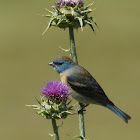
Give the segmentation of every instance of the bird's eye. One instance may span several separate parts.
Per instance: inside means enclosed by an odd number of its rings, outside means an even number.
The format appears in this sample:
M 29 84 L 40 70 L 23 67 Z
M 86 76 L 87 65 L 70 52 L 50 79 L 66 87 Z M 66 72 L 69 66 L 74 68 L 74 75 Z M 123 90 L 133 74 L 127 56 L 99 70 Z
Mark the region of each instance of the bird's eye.
M 55 62 L 52 62 L 56 65 L 62 65 L 64 62 L 53 61 Z
M 62 65 L 63 63 L 64 62 L 59 62 L 58 65 Z

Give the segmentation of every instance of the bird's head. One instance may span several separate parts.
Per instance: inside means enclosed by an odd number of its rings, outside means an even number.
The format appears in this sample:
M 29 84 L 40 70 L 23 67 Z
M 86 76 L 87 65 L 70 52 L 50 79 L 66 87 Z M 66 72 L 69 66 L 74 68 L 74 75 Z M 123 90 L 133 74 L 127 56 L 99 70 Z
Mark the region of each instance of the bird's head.
M 66 56 L 61 56 L 63 57 L 60 57 L 57 59 L 50 63 L 48 64 L 52 66 L 53 66 L 54 69 L 60 74 L 61 74 L 66 71 L 74 65 L 76 64 L 70 59 L 70 58 Z

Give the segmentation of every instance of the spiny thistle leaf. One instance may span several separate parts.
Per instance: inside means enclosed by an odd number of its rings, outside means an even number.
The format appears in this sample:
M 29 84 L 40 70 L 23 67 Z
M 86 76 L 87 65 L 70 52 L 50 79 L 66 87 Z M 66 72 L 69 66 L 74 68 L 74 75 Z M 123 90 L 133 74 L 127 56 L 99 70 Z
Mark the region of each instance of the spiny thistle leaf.
M 83 30 L 83 21 L 81 17 L 77 17 L 77 18 L 79 21 L 81 28 L 82 32 Z
M 51 17 L 51 15 L 41 15 L 39 16 L 47 17 Z
M 91 6 L 95 3 L 94 2 L 90 4 L 83 8 L 86 10 Z
M 54 13 L 46 8 L 45 10 L 51 13 L 52 14 Z
M 72 101 L 71 99 L 66 105 L 69 105 Z
M 41 102 L 36 98 L 35 98 L 37 102 L 41 105 Z
M 73 17 L 74 15 L 74 10 L 71 6 L 71 13 Z
M 88 14 L 92 12 L 92 10 L 90 9 L 86 9 L 88 10 L 81 11 L 81 14 L 86 13 L 84 14 Z
M 24 106 L 33 107 L 34 109 L 38 108 L 38 105 L 26 105 Z
M 90 23 L 89 25 L 95 34 L 95 31 L 92 25 Z
M 57 24 L 58 26 L 61 22 L 62 24 L 63 19 L 59 19 Z
M 46 31 L 51 27 L 51 23 L 57 18 L 54 17 L 52 18 L 51 18 L 49 23 L 47 27 L 43 33 L 42 34 L 42 35 L 45 34 Z
M 91 19 L 97 27 L 98 27 L 98 26 L 94 18 L 93 17 L 89 17 L 89 19 Z
M 92 23 L 90 21 L 86 20 L 83 21 L 86 23 L 92 25 Z
M 73 136 L 73 138 L 79 138 L 83 140 L 85 138 L 81 136 Z

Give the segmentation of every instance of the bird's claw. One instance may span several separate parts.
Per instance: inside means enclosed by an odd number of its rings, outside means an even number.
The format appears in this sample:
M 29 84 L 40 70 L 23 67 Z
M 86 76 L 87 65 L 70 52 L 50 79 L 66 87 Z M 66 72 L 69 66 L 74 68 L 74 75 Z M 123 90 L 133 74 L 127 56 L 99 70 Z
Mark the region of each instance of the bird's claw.
M 82 109 L 76 109 L 78 110 L 78 114 L 79 114 L 84 111 L 86 111 L 85 108 L 86 107 L 90 104 L 86 104 L 86 105 L 81 108 Z
M 80 109 L 77 109 L 78 115 L 82 112 L 86 111 L 86 109 L 82 109 L 84 108 Z

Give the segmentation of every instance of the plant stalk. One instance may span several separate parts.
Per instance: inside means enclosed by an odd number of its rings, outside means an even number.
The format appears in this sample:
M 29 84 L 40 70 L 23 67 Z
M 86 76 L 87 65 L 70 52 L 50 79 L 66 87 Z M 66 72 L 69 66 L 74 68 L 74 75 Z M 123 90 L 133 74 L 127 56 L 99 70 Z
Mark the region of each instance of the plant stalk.
M 73 61 L 77 64 L 78 64 L 78 60 L 77 56 L 75 43 L 74 36 L 74 31 L 73 27 L 69 27 L 69 31 L 70 45 L 70 49 Z M 79 123 L 80 137 L 81 140 L 85 140 L 85 129 L 84 120 L 84 116 L 83 111 L 80 111 L 78 115 L 79 115 Z M 83 104 L 79 102 L 78 103 L 78 108 L 79 110 L 83 108 L 84 104 Z
M 56 123 L 56 120 L 54 119 L 52 119 L 52 123 L 54 134 L 54 140 L 59 140 L 58 127 Z

